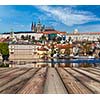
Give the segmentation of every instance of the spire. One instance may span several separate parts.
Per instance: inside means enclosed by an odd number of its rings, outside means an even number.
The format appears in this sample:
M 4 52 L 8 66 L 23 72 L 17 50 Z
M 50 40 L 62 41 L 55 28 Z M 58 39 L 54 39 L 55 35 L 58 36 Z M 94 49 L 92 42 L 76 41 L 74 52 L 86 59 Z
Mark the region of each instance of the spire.
M 32 21 L 31 28 L 32 31 L 34 26 L 33 22 Z
M 45 25 L 42 26 L 42 31 L 45 31 Z
M 11 30 L 10 37 L 13 38 L 14 38 L 14 33 L 12 28 Z
M 42 24 L 41 23 L 39 18 L 38 24 Z
M 34 23 L 34 27 L 36 27 L 36 23 Z
M 38 31 L 37 30 L 36 21 L 34 24 L 34 32 Z

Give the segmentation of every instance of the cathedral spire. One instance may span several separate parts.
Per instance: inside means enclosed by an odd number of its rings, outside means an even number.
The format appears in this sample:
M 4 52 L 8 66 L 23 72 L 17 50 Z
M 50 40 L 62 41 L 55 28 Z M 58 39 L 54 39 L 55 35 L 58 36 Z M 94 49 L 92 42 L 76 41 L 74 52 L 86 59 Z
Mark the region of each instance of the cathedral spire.
M 31 32 L 33 30 L 34 26 L 33 22 L 32 21 L 31 28 Z
M 40 18 L 38 21 L 38 24 L 41 24 Z

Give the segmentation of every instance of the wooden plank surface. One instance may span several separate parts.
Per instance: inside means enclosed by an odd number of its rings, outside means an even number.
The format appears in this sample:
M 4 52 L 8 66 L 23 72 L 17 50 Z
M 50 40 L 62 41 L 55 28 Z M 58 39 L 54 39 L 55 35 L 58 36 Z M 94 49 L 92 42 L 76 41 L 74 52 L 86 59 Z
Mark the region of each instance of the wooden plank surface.
M 60 94 L 58 93 L 62 94 L 66 94 L 67 92 L 67 91 L 62 82 L 56 70 L 54 69 L 56 68 L 48 68 L 47 78 L 46 81 L 44 89 L 44 93 L 47 94 Z
M 94 80 L 98 81 L 99 83 L 100 81 L 100 76 L 98 75 L 96 75 L 92 73 L 88 72 L 78 68 L 73 68 L 73 70 L 77 71 L 93 79 Z
M 100 74 L 100 68 L 99 70 L 96 66 L 96 68 L 90 67 L 88 68 L 86 68 L 92 70 L 96 72 L 99 72 Z
M 10 73 L 9 75 L 2 78 L 0 78 L 0 87 L 5 86 L 3 85 L 7 84 L 16 78 L 25 73 L 29 70 L 31 69 L 27 69 L 25 70 L 21 70 L 17 71 L 14 73 Z
M 14 88 L 14 90 L 16 89 L 16 86 L 18 83 L 23 82 L 26 80 L 30 79 L 32 77 L 32 75 L 34 75 L 35 73 L 38 69 L 29 69 L 27 71 L 26 70 L 18 71 L 18 72 L 16 72 L 12 77 L 9 76 L 9 77 L 8 76 L 6 80 L 3 80 L 1 81 L 1 85 L 2 85 L 2 87 L 0 86 L 0 93 L 2 93 L 3 92 L 3 93 L 15 93 L 16 92 L 11 90 L 11 88 Z M 10 79 L 11 81 L 7 82 Z M 11 80 L 12 78 L 13 80 Z M 4 83 L 6 83 L 5 85 Z M 20 89 L 21 87 L 19 87 Z M 18 90 L 18 87 L 17 87 Z M 2 81 L 3 81 L 3 82 Z M 10 88 L 10 89 L 9 88 Z M 11 90 L 11 91 L 10 90 Z M 4 92 L 5 91 L 5 92 Z M 8 91 L 8 92 L 7 92 Z M 10 92 L 9 92 L 10 91 Z
M 2 73 L 2 75 L 0 75 L 0 79 L 7 77 L 10 75 L 12 76 L 14 72 L 15 73 L 19 71 L 21 71 L 21 69 L 12 69 L 7 72 Z
M 86 69 L 88 68 L 81 68 L 81 69 L 91 73 L 97 75 L 99 75 L 100 77 L 100 72 L 96 71 L 95 69 L 94 71 L 94 68 L 89 69 L 91 68 Z
M 66 68 L 65 70 L 72 75 L 77 79 L 89 89 L 94 93 L 100 93 L 100 83 L 95 80 L 94 80 L 87 76 L 82 74 L 83 73 L 76 72 L 78 71 L 73 70 L 73 67 L 72 69 L 70 68 Z
M 5 68 L 0 69 L 0 93 L 4 93 L 13 94 L 17 93 L 18 94 L 31 94 L 40 93 L 51 94 L 49 93 L 56 94 L 60 94 L 64 93 L 64 94 L 68 93 L 73 94 L 71 93 L 78 94 L 83 94 L 100 93 L 100 69 L 96 67 L 82 68 L 68 68 L 70 67 L 65 68 L 47 68 L 48 66 L 40 68 L 30 68 L 26 67 L 18 68 L 19 67 L 13 68 Z M 48 71 L 46 70 L 48 69 Z
M 18 68 L 6 68 L 0 71 L 0 76 L 3 76 L 1 75 L 6 74 L 6 72 L 17 69 Z
M 65 85 L 68 91 L 68 93 L 73 94 L 74 93 L 79 94 L 83 94 L 88 93 L 90 93 L 88 94 L 93 93 L 89 90 L 83 85 L 75 78 L 63 69 L 61 68 L 57 68 L 58 71 L 61 77 L 62 78 Z
M 18 93 L 23 94 L 38 94 L 43 93 L 43 90 L 46 77 L 47 68 L 43 68 L 39 70 L 27 83 Z

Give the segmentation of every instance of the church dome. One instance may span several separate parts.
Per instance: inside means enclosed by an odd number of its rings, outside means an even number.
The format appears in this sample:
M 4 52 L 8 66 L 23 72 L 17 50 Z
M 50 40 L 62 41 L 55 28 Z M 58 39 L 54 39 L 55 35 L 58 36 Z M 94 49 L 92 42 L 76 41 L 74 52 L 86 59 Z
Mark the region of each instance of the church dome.
M 75 29 L 74 32 L 74 34 L 77 34 L 78 33 L 78 29 Z

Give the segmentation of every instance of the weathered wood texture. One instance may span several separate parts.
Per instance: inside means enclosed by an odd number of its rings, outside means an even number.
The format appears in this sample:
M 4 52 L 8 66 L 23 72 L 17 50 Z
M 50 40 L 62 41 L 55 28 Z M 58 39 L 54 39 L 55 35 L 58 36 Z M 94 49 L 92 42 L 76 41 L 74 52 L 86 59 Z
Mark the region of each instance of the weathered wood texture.
M 28 93 L 33 94 L 39 93 L 37 94 L 43 93 L 44 83 L 46 78 L 46 74 L 47 68 L 43 68 L 39 70 L 27 83 L 23 88 L 24 89 L 22 89 L 17 93 L 26 94 L 30 94 Z
M 88 93 L 93 93 L 89 90 L 83 85 L 75 78 L 63 69 L 61 68 L 57 68 L 58 71 L 64 83 L 66 88 L 68 91 L 68 93 L 74 94 L 74 93 L 78 94 L 81 93 L 79 94 Z
M 77 68 L 71 68 L 67 67 L 63 68 L 59 67 L 54 68 L 48 67 L 50 65 L 39 68 L 38 67 L 36 68 L 30 67 L 32 68 L 27 67 L 23 67 L 7 68 L 0 68 L 0 93 L 2 94 L 6 93 L 7 94 L 39 94 L 43 93 L 48 94 L 46 93 L 60 94 L 64 93 L 65 94 L 69 93 L 70 94 L 88 94 L 95 93 L 99 94 L 100 92 L 100 68 L 98 67 L 81 68 L 83 67 Z
M 89 76 L 88 75 L 87 73 L 85 74 L 75 71 L 72 67 L 72 69 L 70 68 L 66 68 L 66 71 L 72 75 L 79 81 L 82 83 L 80 84 L 82 84 L 89 89 L 94 93 L 100 93 L 100 84 L 97 80 L 93 80 L 95 79 Z M 94 76 L 93 75 L 93 77 L 94 77 Z
M 35 73 L 38 69 L 26 69 L 28 70 L 24 69 L 26 70 L 21 70 L 15 73 L 13 73 L 9 76 L 4 78 L 5 79 L 1 79 L 0 84 L 0 92 L 3 93 L 16 93 L 21 87 L 22 89 L 22 87 Z M 20 84 L 22 85 L 19 85 Z
M 55 68 L 48 68 L 47 78 L 45 83 L 44 92 L 46 94 L 50 94 L 48 93 L 53 94 L 66 94 L 67 92 L 66 88 L 65 88 L 63 83 L 62 82 L 62 81 L 59 76 Z

